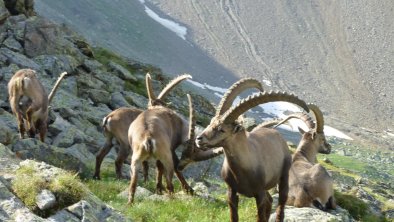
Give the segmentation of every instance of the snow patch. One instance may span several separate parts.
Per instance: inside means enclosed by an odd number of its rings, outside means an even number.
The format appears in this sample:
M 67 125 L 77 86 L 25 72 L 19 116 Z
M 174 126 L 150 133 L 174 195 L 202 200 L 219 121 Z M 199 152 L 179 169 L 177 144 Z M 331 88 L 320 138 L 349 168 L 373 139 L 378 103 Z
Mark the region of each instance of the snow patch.
M 150 17 L 154 20 L 168 29 L 172 31 L 178 35 L 178 36 L 184 40 L 186 40 L 187 30 L 187 28 L 175 22 L 168 19 L 161 18 L 159 15 L 145 5 L 144 5 L 145 9 L 145 11 L 148 15 Z M 146 0 L 139 0 L 140 2 L 140 3 L 144 4 Z
M 264 83 L 268 86 L 272 86 L 272 82 L 268 80 L 263 80 Z
M 219 97 L 221 97 L 226 93 L 227 89 L 213 86 L 209 85 L 206 83 L 202 84 L 198 82 L 188 79 L 187 81 L 196 86 L 202 89 L 208 89 L 215 92 L 215 96 L 216 95 Z

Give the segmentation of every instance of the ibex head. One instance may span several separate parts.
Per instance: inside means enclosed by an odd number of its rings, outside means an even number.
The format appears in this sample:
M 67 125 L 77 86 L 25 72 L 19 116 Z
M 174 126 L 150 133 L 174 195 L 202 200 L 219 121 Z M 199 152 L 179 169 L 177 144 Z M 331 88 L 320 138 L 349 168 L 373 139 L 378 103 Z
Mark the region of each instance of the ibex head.
M 312 122 L 312 128 L 311 126 L 307 124 L 310 130 L 306 132 L 300 128 L 299 127 L 299 131 L 302 135 L 302 140 L 307 143 L 313 143 L 317 149 L 317 152 L 324 154 L 329 154 L 331 151 L 331 146 L 326 140 L 324 132 L 324 120 L 323 115 L 320 109 L 314 104 L 308 104 L 309 109 L 313 112 L 316 120 L 316 125 L 317 126 L 313 127 L 314 125 Z
M 247 89 L 255 88 L 262 92 L 263 88 L 260 82 L 252 78 L 243 78 L 235 83 L 231 86 L 223 97 L 221 101 L 218 106 L 215 117 L 212 119 L 210 124 L 199 137 L 196 138 L 197 146 L 202 148 L 205 147 L 214 147 L 221 146 L 220 144 L 224 139 L 228 137 L 233 133 L 243 130 L 243 126 L 239 122 L 234 119 L 234 121 L 227 121 L 224 123 L 223 115 L 228 111 L 236 97 L 243 91 Z

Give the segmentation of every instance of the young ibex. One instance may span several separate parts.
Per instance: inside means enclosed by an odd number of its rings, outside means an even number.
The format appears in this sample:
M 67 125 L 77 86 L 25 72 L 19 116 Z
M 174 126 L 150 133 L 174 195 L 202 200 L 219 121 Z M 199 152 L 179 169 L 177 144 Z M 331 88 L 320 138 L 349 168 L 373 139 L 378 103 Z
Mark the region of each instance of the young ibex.
M 241 92 L 245 90 L 254 88 L 260 91 L 263 91 L 263 87 L 259 81 L 252 78 L 243 78 L 236 82 L 229 88 L 224 96 L 228 99 L 222 100 L 217 109 L 216 115 L 219 115 L 230 108 L 232 104 L 235 99 Z M 190 144 L 182 153 L 180 161 L 178 165 L 178 170 L 182 171 L 190 164 L 195 162 L 204 161 L 215 157 L 219 155 L 223 154 L 223 148 L 222 147 L 206 150 L 196 149 L 195 144 L 193 138 L 193 144 Z M 193 130 L 193 134 L 191 135 L 194 139 L 194 127 Z
M 317 153 L 329 154 L 331 151 L 331 146 L 326 141 L 323 129 L 324 127 L 324 123 L 323 114 L 317 106 L 313 104 L 308 104 L 309 109 L 313 112 L 316 120 L 316 126 L 308 115 L 304 114 L 292 115 L 283 120 L 280 124 L 285 121 L 291 118 L 297 118 L 303 120 L 310 130 L 305 131 L 299 128 L 302 138 L 292 158 L 293 160 L 289 175 L 289 196 L 287 204 L 297 207 L 312 207 L 314 206 L 322 210 L 335 209 L 336 205 L 334 197 L 333 184 L 333 180 L 325 168 L 316 162 Z
M 8 83 L 8 87 L 9 99 L 12 111 L 16 115 L 18 123 L 18 128 L 20 133 L 20 137 L 24 139 L 25 127 L 24 119 L 27 123 L 27 127 L 30 137 L 35 137 L 36 129 L 39 129 L 40 139 L 43 143 L 44 142 L 47 129 L 48 107 L 55 94 L 56 91 L 61 81 L 67 73 L 63 72 L 58 79 L 49 95 L 46 92 L 43 86 L 38 79 L 35 71 L 30 69 L 21 69 L 15 73 Z M 21 104 L 22 98 L 27 98 L 29 99 Z
M 249 97 L 239 103 L 239 104 L 225 112 L 215 116 L 211 121 L 210 125 L 196 138 L 197 147 L 223 147 L 225 157 L 221 174 L 228 186 L 228 201 L 230 209 L 231 221 L 238 221 L 238 193 L 246 196 L 255 198 L 258 211 L 258 221 L 268 221 L 271 202 L 267 190 L 268 190 L 279 184 L 279 200 L 276 221 L 283 221 L 284 215 L 284 207 L 287 199 L 288 189 L 288 175 L 291 163 L 291 156 L 287 146 L 286 142 L 277 130 L 260 127 L 253 130 L 249 133 L 237 122 L 237 118 L 243 113 L 255 106 L 260 104 L 277 101 L 284 101 L 296 104 L 309 111 L 306 103 L 295 96 L 284 93 L 272 92 L 268 93 L 264 92 Z M 226 96 L 222 100 L 226 100 Z
M 123 163 L 130 154 L 131 148 L 129 144 L 128 137 L 127 133 L 130 125 L 137 117 L 144 110 L 133 108 L 129 108 L 123 107 L 117 109 L 113 111 L 103 118 L 103 122 L 102 126 L 106 137 L 106 141 L 104 145 L 96 155 L 96 161 L 95 172 L 93 178 L 96 179 L 100 179 L 100 169 L 102 162 L 104 158 L 109 152 L 113 146 L 112 141 L 114 137 L 117 140 L 120 146 L 115 163 L 116 174 L 118 179 L 124 178 L 121 170 Z M 146 78 L 146 85 L 149 99 L 148 106 L 149 107 L 160 104 L 164 104 L 163 100 L 168 93 L 177 85 L 184 80 L 190 78 L 190 75 L 182 75 L 176 78 L 171 81 L 166 86 L 161 92 L 157 98 L 155 96 L 151 84 L 151 77 L 149 73 L 147 73 Z M 143 172 L 145 180 L 147 180 L 148 170 L 148 166 L 147 162 L 143 162 Z
M 167 187 L 167 189 L 171 195 L 175 191 L 172 182 L 174 171 L 181 182 L 184 190 L 189 193 L 193 193 L 192 188 L 188 185 L 181 172 L 177 170 L 178 158 L 175 153 L 176 148 L 187 141 L 190 143 L 191 134 L 190 129 L 194 128 L 194 124 L 192 120 L 193 112 L 191 97 L 188 95 L 190 114 L 190 122 L 184 119 L 172 110 L 161 106 L 154 106 L 140 114 L 130 126 L 128 133 L 129 142 L 133 150 L 131 165 L 131 178 L 128 203 L 133 203 L 137 183 L 138 175 L 137 171 L 141 162 L 153 157 L 156 159 L 157 168 L 156 187 L 156 192 L 161 193 L 163 189 L 161 178 L 164 170 Z

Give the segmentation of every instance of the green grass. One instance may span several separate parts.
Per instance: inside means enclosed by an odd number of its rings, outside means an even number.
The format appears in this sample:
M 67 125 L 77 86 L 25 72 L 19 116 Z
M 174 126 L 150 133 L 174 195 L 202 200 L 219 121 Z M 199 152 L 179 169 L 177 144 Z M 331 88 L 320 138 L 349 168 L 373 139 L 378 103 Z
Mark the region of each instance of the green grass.
M 15 179 L 12 182 L 12 188 L 14 192 L 25 204 L 28 208 L 34 210 L 37 208 L 35 198 L 39 193 L 43 189 L 46 187 L 46 181 L 42 177 L 35 175 L 36 172 L 34 168 L 30 166 L 23 166 L 17 171 Z
M 365 171 L 367 167 L 368 169 L 368 164 L 365 163 L 355 159 L 351 157 L 338 155 L 339 154 L 331 154 L 327 156 L 333 163 L 336 166 L 345 169 L 355 172 L 359 172 L 358 173 Z
M 126 198 L 118 197 L 118 194 L 127 189 L 129 185 L 129 181 L 116 179 L 112 168 L 103 169 L 102 180 L 98 181 L 92 180 L 85 180 L 84 182 L 93 193 L 105 202 L 121 212 L 126 216 L 134 221 L 156 221 L 160 222 L 175 221 L 208 221 L 229 221 L 229 210 L 226 199 L 226 189 L 221 185 L 218 194 L 214 194 L 214 199 L 206 199 L 197 196 L 191 197 L 182 195 L 182 197 L 177 196 L 167 201 L 163 201 L 143 199 L 136 198 L 134 204 L 129 206 Z M 239 215 L 240 221 L 255 221 L 257 212 L 254 198 L 240 197 L 239 210 Z M 139 181 L 139 185 L 153 192 L 156 185 L 152 177 L 146 185 Z M 173 181 L 176 193 L 182 190 L 180 184 L 175 177 Z M 213 181 L 218 184 L 223 185 L 223 182 Z
M 31 210 L 38 215 L 45 218 L 51 215 L 58 210 L 75 203 L 82 199 L 86 193 L 86 189 L 76 175 L 68 172 L 53 177 L 49 182 L 45 180 L 33 166 L 26 165 L 17 170 L 15 179 L 12 182 L 12 190 L 25 204 Z M 48 189 L 56 196 L 57 204 L 56 209 L 40 210 L 36 204 L 36 197 L 42 189 Z
M 338 205 L 345 209 L 347 209 L 354 219 L 365 222 L 369 222 L 388 221 L 384 218 L 382 218 L 375 215 L 370 212 L 368 204 L 357 198 L 354 194 L 340 193 L 336 191 L 335 194 L 335 198 L 337 202 Z

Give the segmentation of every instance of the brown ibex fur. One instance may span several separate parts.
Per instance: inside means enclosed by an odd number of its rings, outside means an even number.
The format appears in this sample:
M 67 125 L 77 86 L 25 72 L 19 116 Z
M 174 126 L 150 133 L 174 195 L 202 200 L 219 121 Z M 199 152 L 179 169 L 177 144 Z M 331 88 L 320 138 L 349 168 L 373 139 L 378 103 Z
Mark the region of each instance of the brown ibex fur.
M 167 189 L 171 195 L 175 191 L 172 182 L 174 171 L 181 182 L 183 189 L 187 192 L 191 193 L 193 192 L 192 188 L 188 185 L 181 172 L 177 170 L 178 158 L 175 153 L 175 148 L 189 140 L 189 129 L 194 126 L 189 126 L 188 121 L 184 119 L 172 110 L 161 106 L 153 106 L 138 116 L 130 126 L 128 133 L 129 142 L 133 150 L 131 165 L 131 178 L 128 203 L 131 204 L 134 200 L 134 196 L 136 188 L 138 176 L 138 170 L 140 163 L 152 157 L 156 159 L 157 166 L 156 191 L 160 194 L 163 189 L 161 179 L 164 170 L 167 187 Z M 190 110 L 192 108 L 191 97 L 188 94 Z
M 297 118 L 303 120 L 310 130 L 306 131 L 299 128 L 302 138 L 292 158 L 293 161 L 290 169 L 289 180 L 289 196 L 287 204 L 297 207 L 313 207 L 313 206 L 322 210 L 335 209 L 336 205 L 334 197 L 333 184 L 333 180 L 325 168 L 316 162 L 317 153 L 329 154 L 331 151 L 331 146 L 327 142 L 323 131 L 324 123 L 323 115 L 318 107 L 313 104 L 308 104 L 310 110 L 314 113 L 316 120 L 316 127 L 310 117 L 305 114 L 292 115 L 282 121 L 281 123 L 291 118 Z
M 286 142 L 277 130 L 260 127 L 254 130 L 249 133 L 237 122 L 237 118 L 244 112 L 257 105 L 269 102 L 278 101 L 287 101 L 298 105 L 308 110 L 307 104 L 295 96 L 283 93 L 269 92 L 271 93 L 262 93 L 249 97 L 242 101 L 236 106 L 227 111 L 219 112 L 211 121 L 210 125 L 196 138 L 197 147 L 223 147 L 225 157 L 221 174 L 228 186 L 228 201 L 230 209 L 230 215 L 231 221 L 238 221 L 238 193 L 246 196 L 255 198 L 258 212 L 258 221 L 268 221 L 271 204 L 270 197 L 266 191 L 279 184 L 279 199 L 276 221 L 283 221 L 284 217 L 284 207 L 287 199 L 288 189 L 288 175 L 291 163 L 291 156 L 287 146 Z M 225 96 L 222 101 L 226 99 Z
M 52 99 L 61 81 L 67 73 L 65 72 L 60 75 L 51 92 L 48 96 L 43 86 L 38 79 L 34 70 L 28 69 L 21 69 L 15 73 L 8 83 L 8 87 L 9 99 L 12 111 L 16 115 L 18 123 L 18 128 L 20 133 L 20 137 L 24 139 L 25 127 L 24 119 L 26 121 L 27 129 L 29 133 L 30 137 L 35 137 L 36 129 L 39 129 L 40 139 L 44 143 L 47 128 L 48 110 L 48 106 Z M 19 103 L 23 97 L 28 98 L 28 102 L 21 104 Z
M 144 110 L 133 108 L 129 108 L 123 107 L 117 109 L 113 111 L 103 118 L 103 122 L 102 126 L 106 137 L 106 141 L 104 145 L 96 155 L 96 161 L 95 172 L 93 178 L 96 179 L 100 179 L 100 172 L 101 164 L 104 158 L 109 152 L 113 146 L 112 141 L 114 137 L 117 140 L 120 146 L 115 163 L 116 174 L 118 179 L 125 178 L 122 174 L 121 170 L 123 163 L 129 155 L 131 151 L 131 148 L 129 144 L 128 137 L 127 133 L 130 125 L 137 117 Z M 164 104 L 163 100 L 168 93 L 177 85 L 182 81 L 190 77 L 189 75 L 182 75 L 173 79 L 173 80 L 169 82 L 159 95 L 158 98 L 155 97 L 153 91 L 151 84 L 151 78 L 149 73 L 147 73 L 146 78 L 146 87 L 149 97 L 148 108 L 154 105 Z M 143 166 L 144 181 L 146 181 L 148 176 L 148 163 L 144 161 Z

